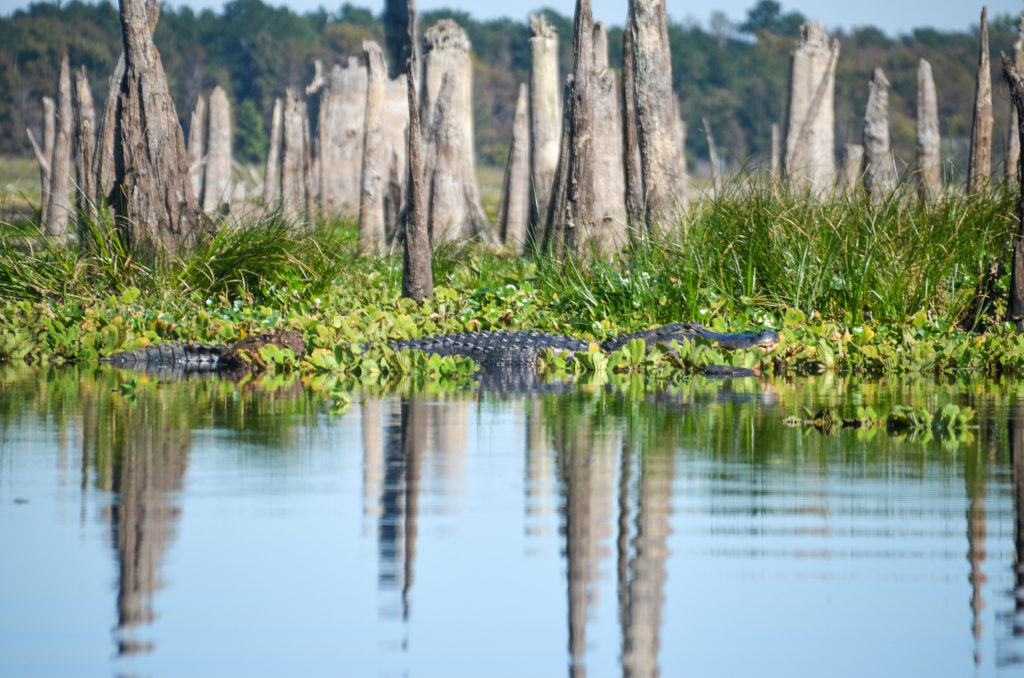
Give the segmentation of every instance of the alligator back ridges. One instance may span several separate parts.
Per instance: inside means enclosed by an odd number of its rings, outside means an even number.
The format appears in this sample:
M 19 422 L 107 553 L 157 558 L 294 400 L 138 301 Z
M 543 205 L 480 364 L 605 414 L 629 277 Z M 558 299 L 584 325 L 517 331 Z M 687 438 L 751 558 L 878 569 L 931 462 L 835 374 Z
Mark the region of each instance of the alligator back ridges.
M 166 343 L 149 345 L 129 351 L 111 355 L 101 360 L 117 367 L 129 368 L 148 365 L 169 367 L 178 366 L 196 370 L 215 369 L 219 366 L 224 346 L 178 342 L 178 340 Z
M 443 356 L 462 356 L 470 358 L 482 367 L 514 365 L 533 365 L 542 351 L 549 348 L 557 352 L 566 351 L 571 353 L 586 352 L 590 345 L 587 341 L 560 335 L 529 331 L 480 331 L 392 341 L 391 346 L 396 350 L 416 350 Z

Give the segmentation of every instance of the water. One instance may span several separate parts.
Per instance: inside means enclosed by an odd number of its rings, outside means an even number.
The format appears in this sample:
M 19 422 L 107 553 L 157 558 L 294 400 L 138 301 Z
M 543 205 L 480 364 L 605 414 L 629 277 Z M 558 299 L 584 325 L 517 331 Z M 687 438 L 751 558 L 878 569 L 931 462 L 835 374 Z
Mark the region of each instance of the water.
M 0 676 L 206 675 L 513 676 L 531 675 L 900 676 L 1024 675 L 1024 577 L 1015 570 L 1024 534 L 1024 459 L 1024 382 L 906 379 L 878 382 L 823 377 L 787 382 L 687 383 L 663 393 L 644 393 L 640 383 L 527 395 L 482 393 L 356 394 L 350 412 L 332 416 L 323 395 L 287 378 L 239 385 L 207 379 L 168 384 L 105 370 L 63 371 L 7 367 L 0 380 Z M 950 402 L 978 410 L 974 428 L 957 436 L 894 436 L 882 431 L 842 429 L 829 436 L 808 426 L 786 426 L 785 417 L 826 406 L 849 415 L 859 403 L 887 412 L 895 403 L 938 409 Z

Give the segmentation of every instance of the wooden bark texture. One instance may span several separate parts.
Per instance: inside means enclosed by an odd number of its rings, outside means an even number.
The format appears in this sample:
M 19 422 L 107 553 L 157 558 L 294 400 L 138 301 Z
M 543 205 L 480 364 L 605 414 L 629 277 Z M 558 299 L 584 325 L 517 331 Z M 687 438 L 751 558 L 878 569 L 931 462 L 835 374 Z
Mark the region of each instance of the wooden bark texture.
M 426 210 L 426 199 L 423 180 L 422 138 L 420 128 L 419 102 L 417 93 L 418 83 L 419 61 L 414 50 L 406 65 L 407 103 L 409 114 L 409 126 L 407 156 L 409 176 L 408 180 L 409 202 L 406 218 L 403 245 L 403 270 L 402 295 L 418 302 L 433 294 L 433 280 Z M 410 44 L 416 45 L 416 15 L 414 0 L 407 0 L 409 21 L 407 29 Z
M 888 96 L 889 82 L 881 68 L 875 68 L 869 86 L 869 93 L 864 122 L 863 141 L 865 165 L 864 172 L 864 184 L 872 202 L 879 203 L 883 201 L 895 190 L 897 178 L 890 141 Z
M 183 248 L 190 248 L 208 224 L 202 217 L 192 186 L 184 146 L 184 138 L 169 91 L 159 55 L 152 41 L 151 28 L 147 21 L 147 9 L 141 0 L 121 0 L 121 20 L 125 57 L 125 72 L 120 91 L 115 126 L 115 176 L 113 192 L 114 211 L 127 240 L 153 256 L 173 255 Z
M 197 196 L 202 194 L 205 157 L 205 139 L 207 130 L 206 117 L 206 100 L 200 95 L 190 116 L 189 132 L 186 142 L 186 156 L 190 171 L 190 176 L 194 190 Z
M 846 143 L 844 147 L 843 162 L 841 167 L 839 179 L 837 183 L 839 190 L 847 192 L 851 194 L 855 192 L 862 179 L 864 162 L 864 145 L 853 143 Z
M 96 177 L 96 202 L 110 200 L 114 182 L 114 151 L 117 105 L 119 99 L 121 83 L 124 77 L 125 63 L 123 50 L 107 82 L 107 93 L 102 114 L 97 132 L 97 143 L 93 161 L 93 171 Z M 194 189 L 193 194 L 199 194 Z
M 936 90 L 931 65 L 926 59 L 920 59 L 917 73 L 917 110 L 916 133 L 916 174 L 919 197 L 926 202 L 932 202 L 939 198 L 941 191 L 941 174 L 940 139 Z
M 283 130 L 283 115 L 284 101 L 278 96 L 274 102 L 272 113 L 269 146 L 264 175 L 262 196 L 264 206 L 268 207 L 277 203 L 280 197 L 280 167 Z
M 384 195 L 386 178 L 385 145 L 382 128 L 385 91 L 388 80 L 388 69 L 383 50 L 376 42 L 367 41 L 362 44 L 367 63 L 368 83 L 364 117 L 365 123 L 361 180 L 361 194 L 359 208 L 359 250 L 365 253 L 379 250 L 383 246 L 385 234 L 384 213 Z
M 382 129 L 384 144 L 384 155 L 387 172 L 383 203 L 386 238 L 393 238 L 399 229 L 401 217 L 406 206 L 408 171 L 407 161 L 408 145 L 409 112 L 407 100 L 407 76 L 403 73 L 385 84 Z
M 792 56 L 786 141 L 785 174 L 789 183 L 797 191 L 807 191 L 819 195 L 831 189 L 835 182 L 835 118 L 834 105 L 835 71 L 839 53 L 839 41 L 828 38 L 821 22 L 810 22 L 802 25 L 797 47 Z
M 623 61 L 621 76 L 622 89 L 621 93 L 623 140 L 623 161 L 625 192 L 625 203 L 630 232 L 635 236 L 645 230 L 641 227 L 643 216 L 643 192 L 640 155 L 637 128 L 632 32 L 627 14 L 627 23 L 623 35 Z
M 46 232 L 57 239 L 66 240 L 69 234 L 68 225 L 73 209 L 73 188 L 72 139 L 74 123 L 74 108 L 68 55 L 65 55 L 61 63 L 56 106 L 56 130 L 50 169 L 50 173 L 47 215 L 45 222 Z
M 208 130 L 206 140 L 206 158 L 202 202 L 203 210 L 208 214 L 213 214 L 221 209 L 222 205 L 229 204 L 231 196 L 231 173 L 232 163 L 231 140 L 231 122 L 230 105 L 223 89 L 217 85 L 210 94 L 208 112 Z
M 83 215 L 91 217 L 95 212 L 95 176 L 92 170 L 92 162 L 95 151 L 95 105 L 84 65 L 76 74 L 75 89 L 75 130 L 73 143 L 77 186 L 76 194 L 79 210 Z
M 649 227 L 664 232 L 673 229 L 686 204 L 688 182 L 683 158 L 679 148 L 667 28 L 665 0 L 629 0 L 629 25 L 632 33 L 634 84 L 645 208 Z
M 537 234 L 542 228 L 547 216 L 553 180 L 559 159 L 560 127 L 562 118 L 561 105 L 561 88 L 558 53 L 558 34 L 544 15 L 530 15 L 530 112 L 531 230 Z
M 283 211 L 292 218 L 304 218 L 311 206 L 307 203 L 307 187 L 310 158 L 307 104 L 302 95 L 295 89 L 289 87 L 286 91 L 283 118 L 283 142 L 280 170 L 281 177 L 280 198 Z
M 428 228 L 432 242 L 463 239 L 481 234 L 486 226 L 486 218 L 480 204 L 476 181 L 471 92 L 472 78 L 469 41 L 463 29 L 452 20 L 442 20 L 429 28 L 424 37 L 425 75 L 423 119 L 428 121 L 424 163 L 424 187 L 427 192 Z
M 991 138 L 993 122 L 991 83 L 987 18 L 987 8 L 983 7 L 981 17 L 980 49 L 974 110 L 973 114 L 967 185 L 970 193 L 978 192 L 986 189 L 989 184 L 991 169 Z
M 320 206 L 327 214 L 358 215 L 360 199 L 367 84 L 367 70 L 357 57 L 350 57 L 344 67 L 336 65 L 330 70 L 320 94 L 317 130 L 318 141 Z
M 1011 279 L 1007 307 L 1007 320 L 1015 325 L 1018 332 L 1024 331 L 1024 173 L 1019 173 L 1018 178 L 1018 199 L 1016 209 L 1016 224 L 1012 239 Z M 1017 68 L 1009 57 L 1003 54 L 1002 58 L 1004 78 L 1009 85 L 1010 95 L 1017 111 L 1018 119 L 1018 139 L 1024 146 L 1024 72 Z
M 1008 128 L 1006 167 L 1007 181 L 1011 184 L 1016 184 L 1018 180 L 1020 159 L 1020 143 L 1017 133 L 1017 115 L 1015 107 L 1011 100 Z M 1019 71 L 1024 69 L 1024 11 L 1019 14 L 1017 37 L 1013 45 L 1013 62 Z
M 526 242 L 529 213 L 530 192 L 529 187 L 530 180 L 529 151 L 530 147 L 529 106 L 528 86 L 524 83 L 520 86 L 512 132 L 512 137 L 497 215 L 497 226 L 503 244 L 518 254 L 523 254 Z
M 593 147 L 592 166 L 594 204 L 593 209 L 594 222 L 582 235 L 584 250 L 602 258 L 608 257 L 624 248 L 628 242 L 628 222 L 625 199 L 626 195 L 622 122 L 622 108 L 619 98 L 619 87 L 615 74 L 609 66 L 607 33 L 603 23 L 595 22 L 593 28 L 593 45 L 592 70 L 588 76 L 593 82 Z

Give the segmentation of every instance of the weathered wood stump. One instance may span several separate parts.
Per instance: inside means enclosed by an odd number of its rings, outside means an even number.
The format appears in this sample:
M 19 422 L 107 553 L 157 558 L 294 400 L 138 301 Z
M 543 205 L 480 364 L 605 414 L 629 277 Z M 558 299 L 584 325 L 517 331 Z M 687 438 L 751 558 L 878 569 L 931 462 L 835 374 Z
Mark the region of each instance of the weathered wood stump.
M 230 204 L 231 194 L 231 172 L 232 166 L 230 105 L 223 89 L 218 86 L 211 93 L 209 99 L 208 128 L 206 139 L 206 156 L 202 202 L 203 209 L 208 215 L 218 211 L 226 204 Z
M 895 189 L 897 178 L 890 142 L 888 97 L 889 82 L 881 68 L 875 68 L 869 86 L 869 93 L 864 121 L 863 142 L 865 162 L 864 177 L 865 187 L 872 202 L 877 204 L 888 198 Z
M 72 183 L 72 139 L 74 123 L 74 108 L 68 55 L 65 55 L 61 63 L 56 108 L 56 131 L 52 157 L 50 164 L 50 173 L 48 203 L 45 226 L 47 234 L 64 241 L 69 237 L 68 224 L 73 210 Z
M 822 22 L 811 22 L 801 25 L 797 47 L 792 56 L 784 171 L 789 184 L 793 189 L 819 195 L 832 189 L 835 182 L 835 120 L 834 105 L 835 73 L 839 52 L 839 41 L 827 37 Z
M 967 186 L 970 193 L 982 191 L 988 187 L 991 173 L 991 138 L 993 122 L 987 15 L 987 8 L 983 6 L 981 16 L 980 49 L 971 137 Z
M 384 213 L 384 194 L 386 177 L 385 148 L 382 126 L 385 88 L 388 80 L 384 52 L 376 42 L 366 40 L 363 44 L 368 80 L 364 119 L 365 123 L 361 180 L 361 194 L 359 206 L 359 250 L 365 253 L 378 250 L 383 246 L 385 234 Z
M 925 202 L 934 202 L 941 193 L 941 175 L 940 140 L 936 91 L 930 63 L 924 59 L 920 59 L 917 74 L 917 110 L 916 133 L 916 175 L 920 199 Z
M 528 105 L 528 88 L 525 83 L 520 85 L 512 131 L 512 136 L 498 209 L 496 225 L 502 242 L 518 254 L 522 254 L 526 243 L 527 229 L 529 219 L 530 185 L 529 149 L 530 145 Z
M 558 54 L 558 34 L 544 15 L 530 15 L 530 51 L 531 55 L 529 87 L 530 91 L 530 115 L 531 229 L 535 237 L 539 237 L 546 220 L 554 176 L 559 160 L 559 143 L 562 114 L 561 109 L 561 91 Z

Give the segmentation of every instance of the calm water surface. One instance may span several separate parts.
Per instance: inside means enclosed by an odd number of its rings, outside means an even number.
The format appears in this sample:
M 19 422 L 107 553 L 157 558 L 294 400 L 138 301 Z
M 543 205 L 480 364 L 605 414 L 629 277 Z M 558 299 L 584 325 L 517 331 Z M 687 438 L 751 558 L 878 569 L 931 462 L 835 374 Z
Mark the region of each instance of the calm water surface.
M 124 373 L 0 367 L 0 676 L 213 675 L 482 676 L 947 676 L 1024 674 L 1024 567 L 1024 383 L 912 379 L 865 383 L 828 376 L 789 382 L 686 383 L 667 392 L 645 395 L 640 384 L 517 395 L 465 391 L 415 395 L 355 393 L 351 411 L 332 416 L 322 396 L 288 379 L 241 385 L 207 379 L 170 383 L 141 377 L 133 388 Z M 901 437 L 849 428 L 827 436 L 812 428 L 785 426 L 784 418 L 826 406 L 851 414 L 858 403 L 886 412 L 895 404 L 923 405 L 934 411 L 950 402 L 977 409 L 976 427 L 960 437 Z

